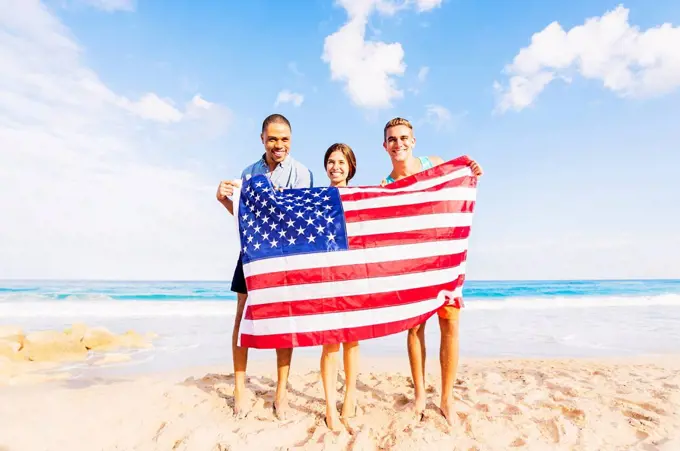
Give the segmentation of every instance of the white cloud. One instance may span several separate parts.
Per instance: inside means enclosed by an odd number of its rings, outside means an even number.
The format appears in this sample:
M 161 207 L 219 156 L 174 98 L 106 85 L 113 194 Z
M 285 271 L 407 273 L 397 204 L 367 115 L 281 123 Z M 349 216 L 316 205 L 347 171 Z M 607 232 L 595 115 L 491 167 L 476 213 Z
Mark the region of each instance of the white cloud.
M 646 97 L 666 94 L 680 87 L 680 27 L 674 27 L 668 23 L 642 31 L 628 22 L 629 10 L 621 6 L 600 16 L 588 19 L 582 24 L 566 32 L 558 22 L 553 22 L 540 32 L 533 35 L 529 46 L 522 49 L 504 70 L 510 77 L 508 85 L 494 84 L 499 94 L 498 110 L 504 112 L 511 109 L 519 111 L 530 105 L 549 83 L 559 77 L 568 83 L 573 72 L 587 78 L 601 81 L 606 88 L 624 97 Z
M 420 124 L 428 124 L 439 130 L 451 130 L 455 129 L 462 118 L 468 114 L 465 112 L 453 115 L 450 110 L 443 106 L 435 104 L 428 104 L 426 107 L 426 111 L 425 118 L 420 121 Z
M 420 12 L 429 11 L 437 7 L 440 7 L 442 3 L 442 0 L 416 0 L 417 6 L 417 10 Z
M 278 93 L 275 103 L 275 106 L 286 103 L 291 103 L 297 107 L 301 106 L 304 100 L 304 96 L 301 94 L 289 91 L 290 90 L 283 90 Z
M 426 106 L 426 122 L 436 125 L 434 126 L 439 129 L 446 126 L 452 121 L 452 115 L 450 111 L 446 108 L 440 105 L 431 104 Z
M 118 11 L 134 11 L 136 6 L 135 4 L 135 0 L 79 0 L 85 3 L 96 8 L 109 12 Z
M 394 77 L 403 75 L 406 69 L 403 49 L 400 43 L 388 43 L 366 39 L 366 31 L 369 17 L 375 12 L 384 15 L 392 15 L 410 6 L 414 1 L 404 0 L 400 2 L 387 0 L 337 0 L 338 4 L 346 10 L 349 20 L 336 32 L 325 38 L 322 60 L 329 64 L 332 80 L 345 82 L 345 89 L 354 105 L 365 108 L 386 108 L 391 106 L 393 100 L 403 98 L 404 91 L 398 88 Z M 419 0 L 415 2 L 418 11 L 426 11 L 440 5 L 441 1 Z
M 426 78 L 429 73 L 429 68 L 428 66 L 424 66 L 420 68 L 420 69 L 417 76 L 419 82 L 421 83 L 425 82 Z
M 4 220 L 0 222 L 0 275 L 7 278 L 178 278 L 229 277 L 224 270 L 234 262 L 223 263 L 228 250 L 235 251 L 235 244 L 222 239 L 233 221 L 214 199 L 216 181 L 206 181 L 201 173 L 187 170 L 186 157 L 172 165 L 165 156 L 169 151 L 190 157 L 217 136 L 222 136 L 231 117 L 230 110 L 196 95 L 182 108 L 176 108 L 170 100 L 149 92 L 135 102 L 113 92 L 80 59 L 81 49 L 69 31 L 39 2 L 0 0 L 4 12 L 0 17 L 0 184 L 0 208 Z
M 304 75 L 299 69 L 296 62 L 289 62 L 288 65 L 287 64 L 289 70 L 295 75 L 301 77 L 305 76 Z

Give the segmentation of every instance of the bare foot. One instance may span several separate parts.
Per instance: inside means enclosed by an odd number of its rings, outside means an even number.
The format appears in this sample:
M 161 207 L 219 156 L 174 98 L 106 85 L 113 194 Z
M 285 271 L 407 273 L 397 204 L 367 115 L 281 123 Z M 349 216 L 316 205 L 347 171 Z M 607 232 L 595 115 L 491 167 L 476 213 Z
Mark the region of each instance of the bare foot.
M 454 417 L 456 414 L 452 402 L 446 402 L 442 401 L 440 408 L 442 414 L 445 418 L 448 424 L 452 426 L 453 426 Z
M 245 395 L 239 390 L 235 389 L 234 394 L 234 416 L 239 419 L 245 418 L 249 414 L 250 410 L 250 405 L 249 401 Z
M 281 420 L 285 420 L 287 417 L 289 409 L 287 398 L 283 397 L 274 401 L 273 408 L 274 414 L 277 419 Z
M 423 418 L 427 400 L 425 395 L 421 396 L 416 396 L 415 403 L 414 401 L 414 406 L 416 417 L 420 420 L 424 419 Z
M 324 420 L 327 427 L 332 431 L 336 432 L 341 429 L 341 422 L 336 410 L 332 409 L 331 411 L 327 410 L 326 415 Z

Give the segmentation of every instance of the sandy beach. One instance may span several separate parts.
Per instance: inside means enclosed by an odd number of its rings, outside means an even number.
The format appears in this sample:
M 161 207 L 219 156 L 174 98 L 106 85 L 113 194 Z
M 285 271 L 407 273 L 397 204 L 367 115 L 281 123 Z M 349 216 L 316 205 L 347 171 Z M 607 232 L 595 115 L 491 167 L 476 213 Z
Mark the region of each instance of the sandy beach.
M 275 381 L 274 360 L 251 362 L 248 383 L 254 408 L 244 420 L 233 418 L 233 378 L 230 365 L 124 377 L 69 378 L 68 373 L 56 373 L 58 378 L 46 381 L 16 369 L 18 364 L 4 360 L 4 365 L 15 365 L 13 381 L 0 386 L 0 451 L 63 450 L 285 450 L 292 449 L 359 450 L 424 450 L 428 449 L 489 450 L 525 449 L 530 450 L 680 450 L 680 356 L 600 360 L 588 359 L 536 360 L 526 359 L 462 360 L 455 388 L 458 412 L 454 427 L 449 427 L 438 412 L 439 372 L 434 358 L 428 362 L 428 390 L 430 397 L 424 420 L 418 422 L 412 413 L 410 401 L 413 391 L 405 359 L 372 359 L 362 362 L 358 383 L 360 409 L 357 416 L 346 420 L 342 432 L 330 432 L 324 425 L 323 393 L 316 359 L 294 359 L 290 382 L 290 414 L 286 420 L 276 420 L 272 411 Z M 342 371 L 337 388 L 342 391 Z

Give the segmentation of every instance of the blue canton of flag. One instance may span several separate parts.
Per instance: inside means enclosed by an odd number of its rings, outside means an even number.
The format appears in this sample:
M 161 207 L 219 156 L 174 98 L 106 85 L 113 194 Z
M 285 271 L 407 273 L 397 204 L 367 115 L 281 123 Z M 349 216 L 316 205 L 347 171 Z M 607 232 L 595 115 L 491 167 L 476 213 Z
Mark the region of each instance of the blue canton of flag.
M 341 199 L 337 188 L 325 187 L 277 190 L 273 188 L 269 179 L 263 175 L 256 175 L 243 183 L 238 207 L 240 239 L 244 263 L 257 260 L 288 255 L 319 253 L 349 249 Z

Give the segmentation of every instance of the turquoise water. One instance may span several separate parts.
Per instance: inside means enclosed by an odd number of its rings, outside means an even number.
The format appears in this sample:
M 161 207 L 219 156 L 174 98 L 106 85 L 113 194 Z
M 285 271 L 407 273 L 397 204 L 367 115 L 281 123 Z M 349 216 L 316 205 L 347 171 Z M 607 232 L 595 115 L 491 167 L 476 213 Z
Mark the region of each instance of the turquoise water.
M 580 281 L 467 281 L 464 288 L 465 307 L 461 313 L 460 336 L 461 357 L 576 357 L 623 356 L 680 352 L 680 280 Z M 26 331 L 63 328 L 77 322 L 106 327 L 117 333 L 132 329 L 142 332 L 154 332 L 159 335 L 154 348 L 135 352 L 133 363 L 121 366 L 127 371 L 153 371 L 196 365 L 229 364 L 231 360 L 231 335 L 236 302 L 227 282 L 38 281 L 0 281 L 0 325 L 21 325 Z M 361 356 L 406 356 L 405 333 L 361 342 Z M 435 318 L 425 327 L 429 356 L 438 355 L 439 333 Z M 272 350 L 251 350 L 250 359 L 272 359 Z M 80 371 L 120 371 L 121 365 L 103 369 L 87 364 L 80 365 Z M 319 348 L 303 348 L 295 351 L 297 355 L 318 356 Z
M 230 282 L 153 282 L 109 281 L 0 281 L 0 302 L 5 301 L 113 300 L 120 301 L 234 301 L 237 297 L 229 290 Z M 623 280 L 617 281 L 575 280 L 573 281 L 466 281 L 464 288 L 465 300 L 505 300 L 511 298 L 531 298 L 542 299 L 548 302 L 554 298 L 588 297 L 597 298 L 618 296 L 627 298 L 641 296 L 680 295 L 680 280 Z

